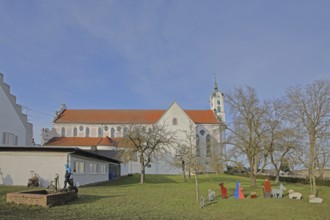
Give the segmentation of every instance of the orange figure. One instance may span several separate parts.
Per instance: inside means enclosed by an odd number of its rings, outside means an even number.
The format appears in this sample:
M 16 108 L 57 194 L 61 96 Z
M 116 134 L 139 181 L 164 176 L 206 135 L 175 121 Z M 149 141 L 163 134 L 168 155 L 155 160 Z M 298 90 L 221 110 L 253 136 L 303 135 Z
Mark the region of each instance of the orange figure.
M 243 189 L 241 186 L 240 182 L 238 180 L 236 183 L 236 187 L 234 195 L 234 198 L 244 199 L 245 197 L 242 191 Z
M 239 189 L 239 197 L 240 199 L 244 199 L 245 197 L 242 191 L 243 189 L 240 184 Z

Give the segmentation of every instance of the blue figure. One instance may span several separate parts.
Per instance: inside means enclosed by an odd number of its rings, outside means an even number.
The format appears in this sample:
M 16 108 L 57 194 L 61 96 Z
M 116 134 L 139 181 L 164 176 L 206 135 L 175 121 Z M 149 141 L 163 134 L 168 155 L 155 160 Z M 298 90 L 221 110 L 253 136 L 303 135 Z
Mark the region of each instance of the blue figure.
M 240 183 L 238 180 L 236 183 L 236 188 L 234 194 L 234 198 L 239 198 L 239 193 Z
M 70 186 L 71 184 L 70 180 L 71 176 L 71 169 L 68 163 L 67 165 L 66 163 L 65 167 L 66 169 L 65 174 L 64 189 L 65 189 L 67 184 L 68 182 Z
M 236 186 L 235 192 L 234 194 L 234 198 L 240 199 L 244 199 L 245 197 L 242 190 L 244 189 L 242 188 L 239 181 L 237 181 Z
M 68 163 L 67 165 L 66 163 L 65 168 L 66 166 L 66 171 L 71 174 L 71 169 Z

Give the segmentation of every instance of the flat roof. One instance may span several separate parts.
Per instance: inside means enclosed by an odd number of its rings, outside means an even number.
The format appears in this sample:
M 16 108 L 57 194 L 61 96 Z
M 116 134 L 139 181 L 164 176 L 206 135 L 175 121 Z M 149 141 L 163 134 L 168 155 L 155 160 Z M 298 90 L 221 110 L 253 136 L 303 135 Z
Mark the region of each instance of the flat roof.
M 83 150 L 76 147 L 35 147 L 15 146 L 0 146 L 0 151 L 5 152 L 11 151 L 12 152 L 61 152 L 74 154 L 97 159 L 103 160 L 114 163 L 120 164 L 122 162 L 120 161 L 101 154 L 90 151 Z

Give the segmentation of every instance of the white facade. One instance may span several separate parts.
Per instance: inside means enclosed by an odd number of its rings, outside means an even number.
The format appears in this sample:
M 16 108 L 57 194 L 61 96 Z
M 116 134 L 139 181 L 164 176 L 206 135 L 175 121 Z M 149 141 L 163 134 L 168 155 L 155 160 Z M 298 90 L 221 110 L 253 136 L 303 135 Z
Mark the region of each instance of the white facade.
M 55 149 L 44 151 L 46 150 L 33 150 L 29 148 L 17 150 L 13 151 L 9 149 L 5 149 L 1 148 L 0 155 L 0 185 L 27 185 L 29 179 L 33 175 L 32 171 L 36 173 L 42 187 L 46 187 L 52 182 L 58 173 L 59 175 L 59 180 L 60 188 L 62 188 L 64 184 L 65 164 L 69 164 L 73 173 L 73 178 L 75 183 L 80 186 L 109 180 L 109 171 L 110 167 L 119 167 L 119 165 L 108 161 L 88 156 L 85 153 L 81 155 L 73 150 L 74 149 L 65 151 Z
M 0 146 L 33 146 L 32 133 L 32 124 L 28 122 L 27 116 L 22 113 L 22 107 L 16 103 L 16 97 L 10 93 L 10 86 L 3 82 L 3 74 L 0 73 Z

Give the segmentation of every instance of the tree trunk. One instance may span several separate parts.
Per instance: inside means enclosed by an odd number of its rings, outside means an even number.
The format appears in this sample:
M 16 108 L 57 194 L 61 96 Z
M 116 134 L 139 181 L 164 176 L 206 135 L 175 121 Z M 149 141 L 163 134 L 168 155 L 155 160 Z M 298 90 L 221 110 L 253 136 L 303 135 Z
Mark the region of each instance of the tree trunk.
M 277 186 L 279 182 L 280 170 L 280 169 L 276 169 L 276 176 L 275 183 Z
M 145 167 L 143 167 L 145 166 L 141 167 L 141 172 L 140 183 L 143 184 L 145 179 Z
M 185 163 L 183 159 L 182 161 L 182 170 L 184 178 L 184 182 L 187 182 L 185 168 Z
M 315 171 L 315 148 L 316 142 L 315 133 L 311 128 L 310 130 L 310 155 L 309 168 L 310 182 L 311 190 L 311 194 L 312 194 L 316 196 L 316 188 Z
M 256 186 L 256 177 L 254 173 L 251 173 L 250 179 L 251 181 L 251 186 Z
M 196 200 L 198 203 L 199 199 L 199 194 L 198 179 L 198 175 L 196 171 L 195 173 L 195 184 L 196 196 Z
M 251 186 L 257 187 L 256 186 L 256 177 L 257 169 L 257 165 L 255 161 L 256 161 L 258 160 L 254 159 L 255 160 L 250 163 L 251 164 L 250 169 L 250 174 Z
M 140 160 L 141 172 L 140 183 L 143 184 L 145 179 L 145 165 L 143 156 L 140 155 Z
M 279 174 L 276 174 L 275 184 L 278 185 L 279 181 Z

